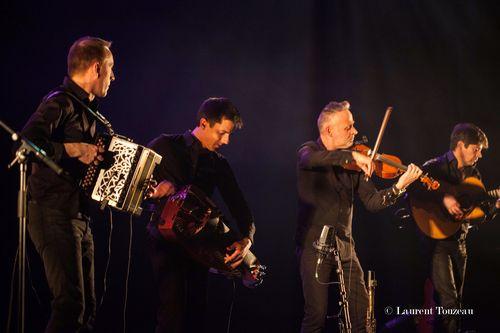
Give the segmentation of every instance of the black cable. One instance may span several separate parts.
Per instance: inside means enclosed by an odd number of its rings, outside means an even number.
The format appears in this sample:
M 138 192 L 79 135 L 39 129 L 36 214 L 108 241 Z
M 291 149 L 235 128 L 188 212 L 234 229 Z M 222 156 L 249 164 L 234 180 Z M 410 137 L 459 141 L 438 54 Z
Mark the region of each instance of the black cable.
M 110 226 L 108 238 L 108 255 L 104 273 L 103 282 L 103 290 L 99 304 L 98 309 L 100 309 L 103 303 L 104 299 L 107 289 L 107 276 L 110 264 L 111 256 L 111 245 L 112 241 L 113 223 L 113 214 L 111 209 L 108 205 L 109 213 L 109 222 Z
M 349 296 L 350 294 L 351 288 L 350 290 L 351 282 L 351 276 L 353 263 L 352 252 L 353 243 L 352 245 L 353 238 L 352 240 L 352 236 L 351 234 L 350 241 L 350 260 L 350 265 L 348 279 L 349 280 L 348 285 L 348 292 Z
M 72 97 L 73 100 L 77 102 L 98 121 L 103 124 L 106 128 L 109 134 L 113 136 L 114 135 L 114 131 L 111 124 L 99 111 L 95 110 L 92 109 L 76 96 L 70 92 L 66 90 L 57 90 L 52 92 L 49 96 L 45 98 L 46 100 L 50 98 L 59 94 L 65 94 L 71 97 Z
M 316 264 L 315 273 L 315 277 L 318 283 L 322 285 L 326 285 L 337 284 L 341 283 L 339 281 L 335 281 L 325 282 L 321 281 L 319 277 L 319 272 L 318 270 L 320 266 L 320 263 L 318 263 Z
M 17 264 L 18 259 L 19 249 L 18 248 L 15 255 L 14 262 L 12 268 L 11 278 L 10 293 L 9 303 L 8 314 L 6 329 L 6 333 L 10 332 L 10 327 L 12 318 L 13 298 L 14 283 Z
M 229 311 L 227 327 L 226 333 L 229 333 L 230 331 L 231 321 L 232 317 L 232 313 L 236 297 L 236 284 L 235 279 L 232 279 L 233 287 L 233 295 Z
M 31 269 L 29 261 L 29 257 L 30 256 L 26 255 L 26 259 L 28 272 L 28 276 L 30 283 L 31 288 L 33 291 L 39 305 L 41 306 L 42 304 L 40 298 L 36 289 L 33 283 L 33 281 L 31 273 Z
M 350 265 L 348 279 L 349 280 L 348 285 L 348 294 L 350 297 L 351 288 L 350 290 L 351 284 L 351 277 L 353 261 L 352 250 L 353 250 L 353 246 L 352 242 L 353 242 L 352 221 L 351 222 L 351 233 L 349 241 L 349 247 Z M 354 187 L 352 175 L 351 174 L 350 180 L 351 178 L 351 213 L 353 216 L 354 204 Z M 366 139 L 366 138 L 367 137 L 363 138 Z
M 132 240 L 133 230 L 133 218 L 132 214 L 130 214 L 129 225 L 129 240 L 128 255 L 127 274 L 126 272 L 125 291 L 124 304 L 123 313 L 123 332 L 126 333 L 126 313 L 128 297 L 128 288 L 130 271 L 131 261 Z
M 6 332 L 8 333 L 10 330 L 12 318 L 13 298 L 15 275 L 17 264 L 19 257 L 19 249 L 17 249 L 16 252 L 12 269 L 10 286 L 10 290 L 9 303 L 7 320 L 6 327 Z M 29 278 L 31 288 L 33 291 L 36 299 L 39 305 L 41 305 L 41 301 L 37 291 L 34 285 L 31 273 L 31 269 L 29 261 L 29 257 L 27 254 L 26 258 L 28 278 Z
M 347 288 L 347 297 L 349 300 L 351 293 L 350 295 L 351 289 L 351 278 L 353 262 L 353 257 L 352 253 L 353 247 L 352 229 L 351 234 L 349 238 L 349 258 L 350 256 L 349 265 L 348 283 Z M 354 184 L 352 175 L 350 175 L 351 185 L 351 215 L 354 208 Z M 318 264 L 316 267 L 316 278 L 318 283 L 326 285 L 333 284 L 337 283 L 340 284 L 340 282 L 333 282 L 325 283 L 320 281 L 318 275 Z M 338 314 L 331 316 L 327 316 L 327 318 L 337 318 L 339 321 L 342 311 L 342 307 L 340 307 Z M 340 269 L 344 269 L 342 263 Z M 345 286 L 345 279 L 344 284 Z

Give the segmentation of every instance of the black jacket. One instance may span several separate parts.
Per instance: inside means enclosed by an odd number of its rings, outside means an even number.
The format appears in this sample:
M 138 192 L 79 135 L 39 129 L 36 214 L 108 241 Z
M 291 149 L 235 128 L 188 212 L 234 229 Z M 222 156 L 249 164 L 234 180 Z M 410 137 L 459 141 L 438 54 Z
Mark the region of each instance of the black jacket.
M 367 209 L 371 211 L 379 210 L 395 203 L 397 197 L 393 187 L 378 191 L 371 180 L 365 181 L 363 173 L 344 169 L 342 165 L 352 162 L 352 152 L 342 150 L 328 151 L 319 138 L 317 141 L 308 141 L 298 148 L 297 173 L 298 200 L 298 223 L 296 235 L 297 246 L 309 245 L 320 236 L 322 227 L 327 224 L 335 227 L 338 238 L 346 242 L 352 242 L 352 221 L 354 196 L 357 194 Z

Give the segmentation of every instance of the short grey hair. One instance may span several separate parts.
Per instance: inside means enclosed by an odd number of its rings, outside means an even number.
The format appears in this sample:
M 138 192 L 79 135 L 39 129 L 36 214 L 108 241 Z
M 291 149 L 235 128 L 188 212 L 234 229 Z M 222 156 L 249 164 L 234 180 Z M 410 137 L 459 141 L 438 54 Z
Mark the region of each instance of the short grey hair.
M 321 134 L 323 132 L 327 122 L 329 121 L 334 114 L 345 110 L 349 111 L 350 105 L 351 104 L 347 101 L 338 102 L 332 101 L 327 104 L 322 110 L 318 118 L 317 123 L 318 129 Z

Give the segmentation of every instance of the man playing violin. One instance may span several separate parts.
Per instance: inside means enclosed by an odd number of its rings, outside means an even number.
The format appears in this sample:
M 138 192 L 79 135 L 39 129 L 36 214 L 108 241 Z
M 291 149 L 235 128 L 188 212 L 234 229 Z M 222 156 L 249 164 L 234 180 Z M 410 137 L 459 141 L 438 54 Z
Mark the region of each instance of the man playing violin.
M 464 217 L 465 213 L 456 197 L 445 189 L 429 193 L 423 193 L 420 189 L 416 188 L 411 190 L 411 198 L 425 198 L 441 203 L 443 207 L 456 222 L 461 224 L 457 232 L 445 239 L 432 239 L 424 236 L 425 250 L 429 253 L 430 273 L 432 282 L 440 305 L 445 308 L 454 309 L 460 309 L 467 257 L 466 250 L 466 238 L 469 227 L 469 222 L 459 223 Z M 472 177 L 482 179 L 476 166 L 482 155 L 482 150 L 488 148 L 488 140 L 484 132 L 478 126 L 468 123 L 459 123 L 454 127 L 450 139 L 450 151 L 439 157 L 429 160 L 423 165 L 423 169 L 436 179 L 452 185 L 460 184 L 465 178 Z M 442 316 L 442 326 L 444 332 L 457 332 L 459 328 L 458 316 Z M 491 200 L 484 209 L 488 218 L 492 219 L 500 205 L 500 201 Z
M 356 254 L 351 230 L 354 195 L 357 194 L 368 210 L 373 211 L 382 209 L 395 203 L 409 185 L 420 177 L 422 172 L 417 166 L 410 164 L 407 170 L 392 187 L 382 190 L 377 190 L 371 180 L 364 176 L 370 176 L 374 167 L 372 161 L 369 157 L 358 152 L 348 150 L 353 144 L 357 131 L 354 126 L 353 116 L 349 109 L 349 102 L 330 102 L 321 112 L 317 121 L 320 137 L 315 141 L 308 141 L 298 148 L 298 224 L 296 236 L 297 252 L 305 302 L 301 332 L 319 332 L 324 328 L 328 303 L 328 286 L 317 282 L 315 278 L 317 255 L 312 243 L 318 239 L 325 224 L 334 226 L 344 274 L 352 326 L 352 332 L 365 332 L 368 301 L 363 272 Z M 319 270 L 320 281 L 335 280 L 335 262 L 330 258 L 326 258 Z M 364 172 L 348 170 L 343 167 L 355 163 Z

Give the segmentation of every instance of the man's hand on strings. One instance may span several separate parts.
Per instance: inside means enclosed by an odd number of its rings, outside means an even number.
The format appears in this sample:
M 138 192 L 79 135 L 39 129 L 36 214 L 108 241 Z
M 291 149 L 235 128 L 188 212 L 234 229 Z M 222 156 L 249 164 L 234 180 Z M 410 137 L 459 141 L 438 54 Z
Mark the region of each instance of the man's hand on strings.
M 443 204 L 451 216 L 458 220 L 462 219 L 464 217 L 464 213 L 461 208 L 460 204 L 456 199 L 454 196 L 447 194 L 443 197 Z

